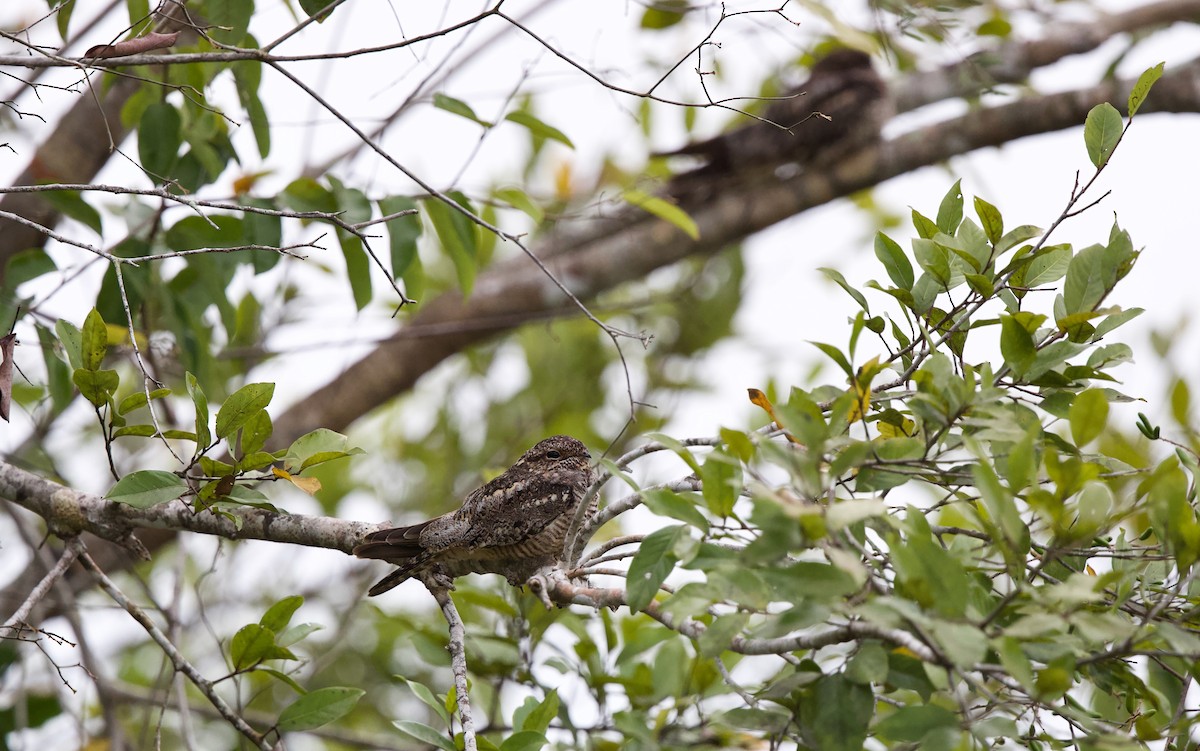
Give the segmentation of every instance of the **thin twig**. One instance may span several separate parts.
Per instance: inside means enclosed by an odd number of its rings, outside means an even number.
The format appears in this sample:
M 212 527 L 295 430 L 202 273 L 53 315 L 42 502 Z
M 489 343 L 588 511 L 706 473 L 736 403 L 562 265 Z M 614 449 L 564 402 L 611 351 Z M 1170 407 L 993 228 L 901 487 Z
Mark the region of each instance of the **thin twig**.
M 49 592 L 56 582 L 66 571 L 83 550 L 77 538 L 72 538 L 58 561 L 54 566 L 33 589 L 23 603 L 4 624 L 1 628 L 7 631 L 16 630 L 22 630 L 32 610 Z
M 231 708 L 217 692 L 213 683 L 204 677 L 180 652 L 144 611 L 126 597 L 103 572 L 87 553 L 83 552 L 80 557 L 81 563 L 91 572 L 97 583 L 105 592 L 146 630 L 148 634 L 169 658 L 176 669 L 186 675 L 199 690 L 205 695 L 226 721 L 262 751 L 271 751 L 272 745 Z
M 465 649 L 465 629 L 461 618 L 452 599 L 448 588 L 437 583 L 430 577 L 426 577 L 423 582 L 440 606 L 449 628 L 449 649 L 451 657 L 451 666 L 454 678 L 458 707 L 458 711 L 464 734 L 464 751 L 477 751 L 475 730 L 467 684 L 467 669 Z

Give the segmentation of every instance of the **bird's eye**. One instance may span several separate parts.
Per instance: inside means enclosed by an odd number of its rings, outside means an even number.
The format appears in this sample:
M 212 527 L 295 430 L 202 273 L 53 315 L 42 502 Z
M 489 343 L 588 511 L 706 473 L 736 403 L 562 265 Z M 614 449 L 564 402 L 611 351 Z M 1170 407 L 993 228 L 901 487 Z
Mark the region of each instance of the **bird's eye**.
M 551 450 L 546 453 L 546 457 L 553 459 L 557 459 L 561 458 L 561 453 L 557 450 Z

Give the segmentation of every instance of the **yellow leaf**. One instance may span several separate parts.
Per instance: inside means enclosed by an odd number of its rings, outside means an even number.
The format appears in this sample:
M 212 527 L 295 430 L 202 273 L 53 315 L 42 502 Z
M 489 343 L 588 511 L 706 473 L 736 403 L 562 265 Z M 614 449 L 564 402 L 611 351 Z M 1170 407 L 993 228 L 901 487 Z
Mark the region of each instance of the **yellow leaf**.
M 260 172 L 245 173 L 234 180 L 233 185 L 234 192 L 240 196 L 250 193 L 259 179 L 270 174 L 272 171 L 258 171 Z
M 765 411 L 776 426 L 783 429 L 776 415 L 773 405 L 767 396 L 760 390 L 753 388 L 747 389 L 749 398 L 751 402 Z M 800 443 L 790 434 L 785 432 L 785 437 L 792 443 Z
M 272 473 L 277 477 L 287 480 L 299 489 L 308 494 L 313 495 L 323 487 L 317 478 L 295 476 L 282 469 L 276 467 L 272 467 Z
M 289 478 L 293 485 L 309 495 L 313 495 L 323 487 L 319 479 L 311 477 L 301 477 L 293 476 Z
M 851 406 L 849 417 L 849 423 L 860 421 L 869 409 L 870 403 L 871 391 L 869 387 L 863 387 L 857 383 L 853 386 L 856 398 L 854 402 Z
M 559 164 L 555 171 L 554 180 L 556 198 L 561 201 L 567 201 L 571 198 L 572 192 L 571 184 L 572 180 L 572 168 L 570 162 L 563 161 Z
M 105 324 L 107 339 L 110 345 L 128 345 L 129 341 L 129 330 L 127 327 L 110 323 Z M 145 351 L 149 342 L 141 332 L 137 332 L 137 342 L 139 350 Z

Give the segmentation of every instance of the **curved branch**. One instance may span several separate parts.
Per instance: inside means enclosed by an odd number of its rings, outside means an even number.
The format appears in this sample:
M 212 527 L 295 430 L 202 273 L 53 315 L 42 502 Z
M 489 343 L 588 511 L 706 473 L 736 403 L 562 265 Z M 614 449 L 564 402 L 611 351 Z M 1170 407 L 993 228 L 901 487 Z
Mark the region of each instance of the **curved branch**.
M 247 508 L 234 512 L 237 521 L 208 512 L 196 512 L 180 501 L 142 509 L 112 501 L 66 487 L 6 463 L 0 463 L 0 498 L 24 507 L 45 519 L 49 530 L 66 539 L 85 531 L 125 547 L 140 557 L 147 557 L 146 549 L 131 535 L 134 529 L 150 528 L 197 532 L 236 540 L 254 539 L 332 549 L 349 554 L 362 537 L 380 526 L 375 524 Z

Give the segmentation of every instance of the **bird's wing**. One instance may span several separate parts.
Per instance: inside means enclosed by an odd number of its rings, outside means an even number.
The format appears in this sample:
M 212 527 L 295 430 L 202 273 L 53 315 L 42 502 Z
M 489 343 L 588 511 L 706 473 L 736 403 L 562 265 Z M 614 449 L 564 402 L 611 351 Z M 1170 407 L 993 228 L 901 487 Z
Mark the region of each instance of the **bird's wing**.
M 572 484 L 551 481 L 540 477 L 532 477 L 514 494 L 498 494 L 490 497 L 490 502 L 478 504 L 462 546 L 477 550 L 481 549 L 507 547 L 525 542 L 542 532 L 573 509 L 581 496 L 581 491 Z
M 354 555 L 361 558 L 386 560 L 396 563 L 400 563 L 417 556 L 424 550 L 420 542 L 420 534 L 434 519 L 414 525 L 381 530 L 368 534 L 363 543 L 355 547 L 353 551 Z

